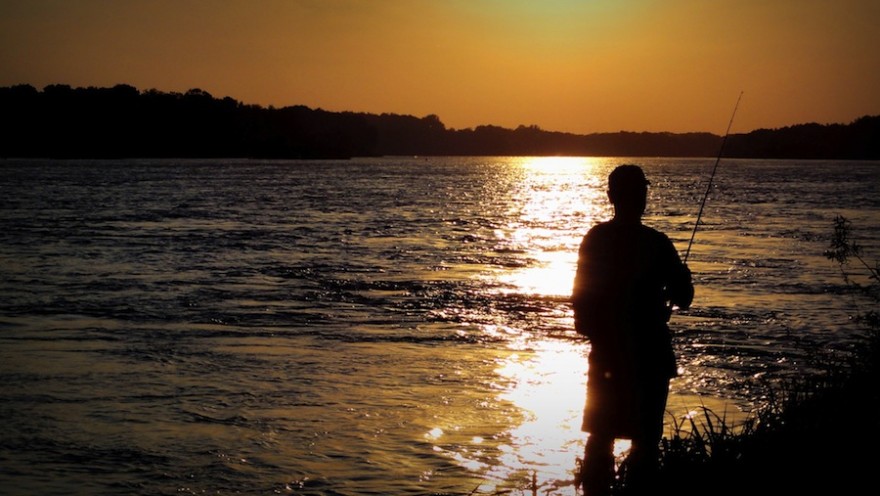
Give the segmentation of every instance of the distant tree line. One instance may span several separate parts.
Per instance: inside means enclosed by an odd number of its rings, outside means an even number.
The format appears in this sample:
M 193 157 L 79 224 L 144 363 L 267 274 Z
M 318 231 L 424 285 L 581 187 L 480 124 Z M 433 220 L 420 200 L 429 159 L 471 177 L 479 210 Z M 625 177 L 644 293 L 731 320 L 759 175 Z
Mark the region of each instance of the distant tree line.
M 760 129 L 744 134 L 731 135 L 725 146 L 725 156 L 741 158 L 829 159 L 874 160 L 880 159 L 880 116 L 863 116 L 848 124 L 831 124 L 825 125 L 814 123 L 802 124 L 775 129 Z
M 710 133 L 599 133 L 584 135 L 541 130 L 537 125 L 510 129 L 489 125 L 457 130 L 447 128 L 435 114 L 419 118 L 409 115 L 332 112 L 300 106 L 277 108 L 245 104 L 228 97 L 219 99 L 198 88 L 182 93 L 141 90 L 123 84 L 108 88 L 73 88 L 67 85 L 49 85 L 41 91 L 27 84 L 0 88 L 0 157 L 118 158 L 125 157 L 235 157 L 303 159 L 393 155 L 568 155 L 591 156 L 716 156 L 723 138 Z M 866 116 L 846 125 L 806 124 L 729 136 L 724 156 L 755 158 L 789 158 L 880 159 L 880 116 Z
M 182 93 L 168 93 L 151 90 L 141 92 L 132 86 L 118 85 L 111 88 L 74 88 L 64 85 L 46 86 L 41 93 L 29 85 L 0 88 L 0 127 L 0 156 L 78 157 L 101 158 L 128 157 L 242 157 L 309 158 L 349 157 L 370 149 L 375 141 L 375 131 L 364 119 L 353 114 L 332 113 L 300 106 L 275 109 L 243 104 L 231 98 L 217 99 L 199 88 Z

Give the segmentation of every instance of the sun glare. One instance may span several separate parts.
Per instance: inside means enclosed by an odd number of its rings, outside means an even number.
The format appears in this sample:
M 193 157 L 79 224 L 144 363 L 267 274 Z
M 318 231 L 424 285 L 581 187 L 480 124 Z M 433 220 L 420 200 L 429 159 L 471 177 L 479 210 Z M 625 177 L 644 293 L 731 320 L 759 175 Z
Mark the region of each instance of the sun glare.
M 521 160 L 518 165 L 525 172 L 518 193 L 522 207 L 519 217 L 499 232 L 499 237 L 506 239 L 510 245 L 521 247 L 525 250 L 531 263 L 515 271 L 507 269 L 491 275 L 506 287 L 505 291 L 549 297 L 570 295 L 577 257 L 577 247 L 586 229 L 602 215 L 606 207 L 604 199 L 604 178 L 606 166 L 603 159 L 583 157 L 534 157 Z
M 577 258 L 577 253 L 569 251 L 542 252 L 535 266 L 527 267 L 500 275 L 498 280 L 513 288 L 511 292 L 534 295 L 544 297 L 562 297 L 570 295 L 572 286 Z
M 567 157 L 559 156 L 557 157 L 532 157 L 525 159 L 522 165 L 526 169 L 531 171 L 555 174 L 580 174 L 586 169 L 592 168 L 595 164 L 596 160 L 592 158 L 582 157 Z

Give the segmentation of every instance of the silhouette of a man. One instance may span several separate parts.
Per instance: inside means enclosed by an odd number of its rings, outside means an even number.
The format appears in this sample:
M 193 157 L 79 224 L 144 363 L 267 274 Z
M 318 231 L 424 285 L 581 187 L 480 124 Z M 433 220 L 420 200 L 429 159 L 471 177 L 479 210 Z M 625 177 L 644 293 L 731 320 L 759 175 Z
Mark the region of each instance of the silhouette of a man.
M 590 339 L 587 399 L 583 421 L 583 430 L 589 433 L 581 476 L 584 492 L 589 496 L 608 494 L 614 477 L 613 445 L 616 438 L 628 438 L 633 442 L 627 462 L 627 487 L 635 488 L 649 481 L 657 467 L 669 381 L 678 373 L 667 324 L 673 305 L 685 309 L 691 304 L 694 292 L 690 272 L 680 259 L 674 245 L 667 236 L 642 224 L 641 219 L 646 207 L 648 182 L 641 168 L 634 165 L 622 165 L 613 170 L 608 179 L 608 197 L 614 208 L 612 220 L 597 224 L 585 235 L 579 249 L 579 258 L 572 296 L 576 330 Z

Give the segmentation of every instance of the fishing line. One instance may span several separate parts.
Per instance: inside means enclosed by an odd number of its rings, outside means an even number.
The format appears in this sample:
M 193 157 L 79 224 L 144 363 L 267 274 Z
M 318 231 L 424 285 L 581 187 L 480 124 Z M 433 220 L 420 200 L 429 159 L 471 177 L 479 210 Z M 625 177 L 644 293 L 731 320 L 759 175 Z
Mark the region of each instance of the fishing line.
M 696 233 L 698 229 L 706 202 L 712 186 L 713 181 L 727 141 L 733 121 L 737 111 L 743 92 L 741 91 L 737 100 L 720 147 L 718 155 L 713 167 L 705 193 L 702 199 L 698 214 L 683 261 L 687 262 Z

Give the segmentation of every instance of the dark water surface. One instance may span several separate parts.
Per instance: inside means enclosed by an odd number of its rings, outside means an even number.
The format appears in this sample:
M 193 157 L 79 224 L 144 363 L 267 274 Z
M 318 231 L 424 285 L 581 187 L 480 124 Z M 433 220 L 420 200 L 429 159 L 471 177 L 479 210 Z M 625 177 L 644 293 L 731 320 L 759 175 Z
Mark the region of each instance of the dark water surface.
M 418 494 L 520 491 L 534 474 L 543 493 L 572 494 L 571 471 L 584 443 L 579 430 L 588 345 L 574 335 L 567 302 L 580 238 L 593 223 L 611 215 L 604 196 L 605 176 L 615 165 L 629 161 L 643 165 L 653 184 L 646 223 L 667 232 L 684 252 L 713 159 L 384 158 L 333 162 L 185 161 L 1 161 L 0 174 L 0 494 Z M 846 319 L 854 310 L 837 267 L 822 257 L 836 214 L 850 217 L 865 248 L 880 247 L 880 163 L 724 160 L 689 261 L 698 285 L 693 309 L 672 319 L 682 374 L 673 384 L 670 415 L 681 415 L 701 403 L 738 413 L 761 401 L 762 388 L 748 384 L 756 378 L 772 380 L 809 373 L 814 350 L 847 347 L 856 330 Z

